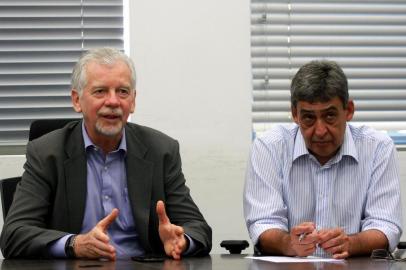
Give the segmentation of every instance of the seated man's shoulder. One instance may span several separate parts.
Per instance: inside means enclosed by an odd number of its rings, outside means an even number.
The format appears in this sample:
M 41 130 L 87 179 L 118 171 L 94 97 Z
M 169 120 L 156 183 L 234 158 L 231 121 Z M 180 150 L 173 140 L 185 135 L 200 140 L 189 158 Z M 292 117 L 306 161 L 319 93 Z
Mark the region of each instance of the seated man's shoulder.
M 127 130 L 127 134 L 131 136 L 135 136 L 137 138 L 143 143 L 147 145 L 151 145 L 156 146 L 160 148 L 176 143 L 176 140 L 164 133 L 158 130 L 145 126 L 140 125 L 133 123 L 127 123 L 126 130 Z
M 349 125 L 351 132 L 352 135 L 355 141 L 363 141 L 368 143 L 379 144 L 393 144 L 393 141 L 387 133 L 383 131 L 377 130 L 371 127 L 363 125 L 359 126 Z
M 299 129 L 297 125 L 295 124 L 277 124 L 256 138 L 258 140 L 267 145 L 277 143 L 293 143 L 293 141 Z

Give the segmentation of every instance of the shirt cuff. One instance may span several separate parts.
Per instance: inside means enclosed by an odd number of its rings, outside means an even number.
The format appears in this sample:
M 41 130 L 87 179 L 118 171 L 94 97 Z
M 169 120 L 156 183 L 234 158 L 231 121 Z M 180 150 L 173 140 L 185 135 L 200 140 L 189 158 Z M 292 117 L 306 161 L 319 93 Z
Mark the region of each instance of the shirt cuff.
M 66 242 L 70 236 L 74 235 L 72 234 L 68 234 L 50 244 L 48 248 L 49 248 L 49 253 L 51 257 L 56 258 L 67 258 L 67 256 L 65 252 L 65 246 Z
M 185 236 L 189 241 L 189 245 L 187 249 L 182 255 L 186 256 L 193 253 L 196 249 L 196 244 L 192 238 L 186 234 L 184 234 Z

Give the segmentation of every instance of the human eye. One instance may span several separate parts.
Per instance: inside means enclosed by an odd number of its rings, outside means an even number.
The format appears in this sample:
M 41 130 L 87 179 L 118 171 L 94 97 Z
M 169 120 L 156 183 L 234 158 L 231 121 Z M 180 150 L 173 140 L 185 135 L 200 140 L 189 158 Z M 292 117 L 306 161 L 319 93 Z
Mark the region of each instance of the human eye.
M 118 91 L 118 95 L 123 98 L 125 98 L 129 96 L 130 94 L 130 89 L 128 88 L 119 88 Z
M 310 126 L 314 124 L 315 120 L 315 116 L 314 115 L 305 113 L 301 117 L 301 123 L 306 126 Z
M 99 97 L 103 96 L 106 92 L 106 90 L 102 88 L 94 88 L 92 91 L 92 95 Z
M 335 112 L 330 112 L 326 113 L 325 117 L 325 121 L 330 124 L 331 124 L 335 122 L 337 118 L 337 113 Z

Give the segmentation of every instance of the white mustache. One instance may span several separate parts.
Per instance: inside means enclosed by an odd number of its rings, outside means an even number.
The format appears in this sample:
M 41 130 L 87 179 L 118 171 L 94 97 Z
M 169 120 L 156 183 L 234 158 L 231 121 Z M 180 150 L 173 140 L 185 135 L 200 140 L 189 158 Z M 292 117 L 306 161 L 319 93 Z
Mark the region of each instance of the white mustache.
M 98 115 L 102 115 L 100 116 L 107 115 L 111 115 L 115 116 L 120 117 L 123 115 L 123 112 L 121 108 L 116 108 L 112 109 L 106 108 L 102 108 L 98 111 Z

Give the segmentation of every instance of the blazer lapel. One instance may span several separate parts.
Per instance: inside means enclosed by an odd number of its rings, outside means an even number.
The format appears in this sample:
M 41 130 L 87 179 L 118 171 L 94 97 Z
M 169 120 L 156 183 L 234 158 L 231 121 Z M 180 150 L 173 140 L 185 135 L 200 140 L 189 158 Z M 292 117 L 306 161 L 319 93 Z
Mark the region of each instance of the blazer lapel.
M 151 207 L 151 198 L 153 167 L 153 163 L 145 159 L 145 155 L 147 152 L 147 148 L 141 141 L 137 135 L 136 129 L 132 126 L 126 125 L 127 150 L 126 167 L 128 192 L 134 219 L 135 225 L 141 241 L 146 250 L 151 250 L 148 237 L 149 233 L 149 220 Z M 74 128 L 71 137 L 66 146 L 68 158 L 65 162 L 65 171 L 66 191 L 68 210 L 68 217 L 70 228 L 74 233 L 79 233 L 81 229 L 85 210 L 87 187 L 87 163 L 82 134 L 82 126 L 80 121 Z
M 144 247 L 147 251 L 151 249 L 148 238 L 149 232 L 149 220 L 151 207 L 151 193 L 153 169 L 153 163 L 145 159 L 145 156 L 147 149 L 137 136 L 135 128 L 128 125 L 126 125 L 127 153 L 126 161 L 127 175 L 127 184 L 129 193 L 129 197 L 131 205 L 137 232 Z
M 85 209 L 87 188 L 87 164 L 82 133 L 82 123 L 80 120 L 72 132 L 70 139 L 67 143 L 66 150 L 68 157 L 64 164 L 65 168 L 65 178 L 68 213 L 67 212 L 69 227 L 73 233 L 78 233 L 81 231 Z

